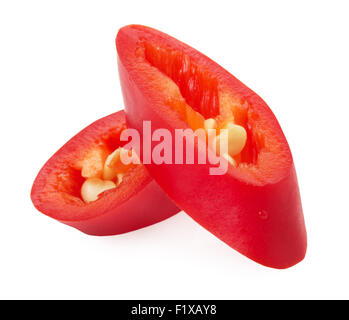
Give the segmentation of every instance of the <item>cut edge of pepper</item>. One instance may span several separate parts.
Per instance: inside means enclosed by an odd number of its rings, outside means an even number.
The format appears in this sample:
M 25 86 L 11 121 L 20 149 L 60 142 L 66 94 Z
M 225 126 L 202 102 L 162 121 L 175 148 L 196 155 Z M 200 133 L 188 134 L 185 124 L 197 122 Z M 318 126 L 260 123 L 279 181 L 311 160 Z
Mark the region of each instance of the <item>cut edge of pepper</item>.
M 181 124 L 194 130 L 199 127 L 203 127 L 202 123 L 206 120 L 212 118 L 219 124 L 233 116 L 235 123 L 244 127 L 247 134 L 247 142 L 241 153 L 234 158 L 237 166 L 230 166 L 228 173 L 246 182 L 260 185 L 279 181 L 289 174 L 289 170 L 293 163 L 291 152 L 281 129 L 275 117 L 262 99 L 225 70 L 207 57 L 183 43 L 156 30 L 146 27 L 134 25 L 130 27 L 123 27 L 119 32 L 126 28 L 126 33 L 133 33 L 129 38 L 133 45 L 124 52 L 127 56 L 123 62 L 132 65 L 129 71 L 133 80 L 139 83 L 146 94 L 153 98 L 154 104 L 159 112 L 172 113 L 171 119 L 177 118 Z M 212 103 L 212 110 L 205 102 Z M 194 93 L 199 92 L 199 96 Z

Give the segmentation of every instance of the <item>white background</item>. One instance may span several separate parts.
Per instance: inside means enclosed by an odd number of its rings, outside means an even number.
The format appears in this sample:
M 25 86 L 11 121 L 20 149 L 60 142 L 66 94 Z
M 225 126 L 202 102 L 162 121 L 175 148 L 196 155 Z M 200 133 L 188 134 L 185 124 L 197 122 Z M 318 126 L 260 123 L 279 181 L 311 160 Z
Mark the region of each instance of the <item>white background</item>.
M 349 57 L 349 6 L 348 1 L 127 1 L 8 1 L 0 1 L 0 53 L 1 165 L 0 298 L 34 298 L 192 299 L 349 298 L 349 228 L 348 189 Z M 183 213 L 157 225 L 121 236 L 105 237 L 90 237 L 36 212 L 30 200 L 30 189 L 37 172 L 47 159 L 72 136 L 94 120 L 121 109 L 123 105 L 118 78 L 114 39 L 119 28 L 130 23 L 145 24 L 170 34 L 198 49 L 219 63 L 264 98 L 276 115 L 290 143 L 297 169 L 308 233 L 308 252 L 304 261 L 288 270 L 275 270 L 260 266 L 237 253 L 196 224 Z

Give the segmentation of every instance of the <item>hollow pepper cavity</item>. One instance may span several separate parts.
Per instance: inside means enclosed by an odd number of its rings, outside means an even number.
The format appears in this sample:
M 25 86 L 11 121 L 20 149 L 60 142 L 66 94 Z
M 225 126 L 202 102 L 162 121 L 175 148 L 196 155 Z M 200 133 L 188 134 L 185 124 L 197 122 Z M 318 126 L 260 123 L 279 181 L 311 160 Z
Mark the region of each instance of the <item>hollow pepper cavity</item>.
M 38 210 L 54 219 L 78 229 L 83 232 L 92 235 L 111 235 L 123 233 L 138 229 L 159 222 L 175 214 L 180 211 L 149 175 L 142 164 L 136 164 L 124 165 L 120 160 L 120 154 L 126 152 L 135 156 L 132 150 L 123 149 L 124 142 L 120 141 L 120 134 L 126 128 L 124 112 L 120 111 L 98 120 L 81 131 L 70 140 L 50 158 L 40 171 L 34 182 L 31 193 L 31 198 L 34 205 Z

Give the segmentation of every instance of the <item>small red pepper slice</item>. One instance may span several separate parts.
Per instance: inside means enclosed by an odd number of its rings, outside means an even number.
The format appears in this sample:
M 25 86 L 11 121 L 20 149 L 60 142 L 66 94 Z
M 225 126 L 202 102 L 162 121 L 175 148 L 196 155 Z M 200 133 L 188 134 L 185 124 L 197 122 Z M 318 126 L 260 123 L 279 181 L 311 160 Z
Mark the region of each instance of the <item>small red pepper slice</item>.
M 76 135 L 51 157 L 40 171 L 34 182 L 31 193 L 31 198 L 34 205 L 41 212 L 61 222 L 76 228 L 89 235 L 111 235 L 123 233 L 138 229 L 159 222 L 175 214 L 180 211 L 149 175 L 143 165 L 137 165 L 127 171 L 120 185 L 113 189 L 102 192 L 96 201 L 85 203 L 82 199 L 80 193 L 81 187 L 85 180 L 82 176 L 82 164 L 87 157 L 96 154 L 108 154 L 124 144 L 120 142 L 120 132 L 126 128 L 124 112 L 120 111 L 98 120 L 84 129 Z
M 128 126 L 136 129 L 142 134 L 144 120 L 151 120 L 152 132 L 164 128 L 169 130 L 175 137 L 175 129 L 200 128 L 205 119 L 214 119 L 221 124 L 232 116 L 236 124 L 243 126 L 247 135 L 247 141 L 240 154 L 232 160 L 236 165 L 229 165 L 228 172 L 223 175 L 209 175 L 210 164 L 157 164 L 153 162 L 146 165 L 150 173 L 172 200 L 201 225 L 229 245 L 244 255 L 263 265 L 276 268 L 287 268 L 301 261 L 306 253 L 307 239 L 298 185 L 292 156 L 286 139 L 274 115 L 265 102 L 255 93 L 216 63 L 191 47 L 161 32 L 145 26 L 131 25 L 120 29 L 116 38 L 119 72 L 125 105 L 125 109 Z M 195 144 L 194 149 L 196 155 L 199 147 Z M 174 139 L 170 143 L 176 145 Z

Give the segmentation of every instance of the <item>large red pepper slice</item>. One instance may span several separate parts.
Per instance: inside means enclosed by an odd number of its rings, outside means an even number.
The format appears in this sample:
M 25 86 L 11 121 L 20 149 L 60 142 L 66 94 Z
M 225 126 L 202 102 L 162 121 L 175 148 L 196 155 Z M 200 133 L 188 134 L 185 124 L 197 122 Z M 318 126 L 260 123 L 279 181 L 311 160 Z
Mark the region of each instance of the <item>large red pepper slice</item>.
M 117 187 L 101 193 L 96 201 L 86 203 L 82 200 L 80 192 L 82 185 L 86 180 L 82 175 L 82 169 L 85 163 L 89 161 L 93 163 L 94 159 L 104 158 L 126 142 L 120 142 L 120 133 L 126 128 L 124 112 L 120 111 L 98 120 L 81 131 L 52 156 L 40 171 L 32 187 L 31 198 L 36 208 L 43 213 L 59 221 L 92 235 L 113 235 L 127 232 L 156 223 L 176 214 L 179 210 L 149 175 L 142 164 L 133 166 L 125 173 L 122 181 Z
M 202 127 L 205 119 L 213 119 L 221 123 L 233 116 L 235 123 L 244 128 L 247 134 L 247 140 L 243 150 L 234 158 L 235 166 L 229 165 L 228 172 L 223 175 L 209 175 L 210 164 L 167 164 L 157 164 L 153 162 L 146 165 L 151 175 L 178 206 L 205 228 L 229 245 L 244 255 L 263 265 L 276 268 L 287 268 L 301 261 L 305 256 L 307 239 L 299 191 L 293 160 L 287 141 L 273 113 L 261 98 L 220 66 L 199 52 L 185 44 L 161 32 L 145 26 L 131 25 L 119 30 L 116 40 L 118 56 L 119 74 L 124 97 L 126 117 L 128 126 L 137 129 L 142 136 L 144 119 L 151 121 L 151 133 L 158 129 L 164 128 L 170 130 L 173 138 L 175 129 L 197 128 Z M 195 155 L 198 151 L 198 144 L 194 143 Z M 157 145 L 152 142 L 152 150 Z

